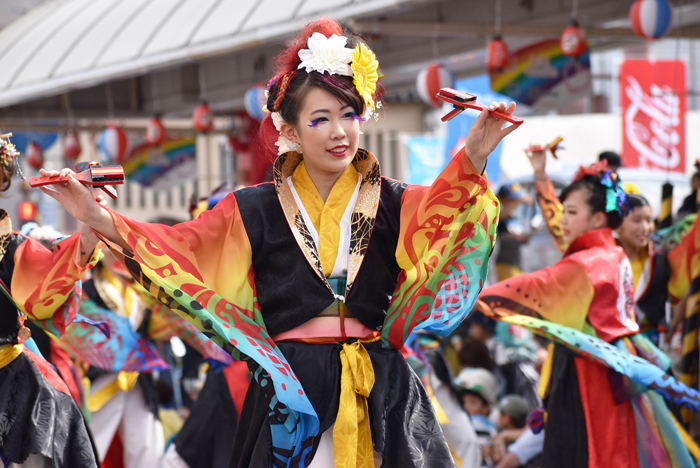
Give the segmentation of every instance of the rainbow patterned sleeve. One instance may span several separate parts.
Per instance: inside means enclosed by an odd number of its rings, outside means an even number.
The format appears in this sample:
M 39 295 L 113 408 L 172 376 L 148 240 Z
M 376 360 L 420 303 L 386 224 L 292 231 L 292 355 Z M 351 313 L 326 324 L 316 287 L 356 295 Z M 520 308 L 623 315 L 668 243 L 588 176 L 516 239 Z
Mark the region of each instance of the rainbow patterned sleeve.
M 594 287 L 583 265 L 567 256 L 551 267 L 547 267 L 532 273 L 522 274 L 497 283 L 484 289 L 479 298 L 487 306 L 504 315 L 516 314 L 542 318 L 579 331 L 584 330 L 588 310 L 595 293 Z
M 488 261 L 495 240 L 499 209 L 498 201 L 462 149 L 453 159 L 430 187 L 408 186 L 404 192 L 401 209 L 400 234 L 396 254 L 397 261 L 402 270 L 385 320 L 382 336 L 384 346 L 400 349 L 412 331 L 425 328 L 441 335 L 447 335 L 467 316 L 480 292 L 487 273 Z
M 266 330 L 255 294 L 252 265 L 252 250 L 234 194 L 229 194 L 213 210 L 202 213 L 196 220 L 170 227 L 157 224 L 139 223 L 110 211 L 117 230 L 129 248 L 125 249 L 98 234 L 135 279 L 158 301 L 187 320 L 236 359 L 245 359 L 255 370 L 254 377 L 263 388 L 272 392 L 269 409 L 276 415 L 272 424 L 272 442 L 275 453 L 286 453 L 298 458 L 303 448 L 308 448 L 320 425 L 317 415 L 298 379 L 283 355 Z
M 562 253 L 566 251 L 567 245 L 563 238 L 563 231 L 561 225 L 561 218 L 563 211 L 563 207 L 556 193 L 551 181 L 548 177 L 545 182 L 536 182 L 535 185 L 537 193 L 537 200 L 541 210 L 547 227 L 557 247 Z
M 677 240 L 671 244 L 667 257 L 671 271 L 671 277 L 669 280 L 669 292 L 674 302 L 679 300 L 684 297 L 690 286 L 693 279 L 700 276 L 699 272 L 694 270 L 700 269 L 700 216 L 694 215 L 689 215 L 682 220 L 674 224 L 671 228 L 675 228 Z M 692 224 L 689 230 L 687 225 L 692 219 Z M 657 251 L 661 250 L 655 243 L 655 248 Z
M 52 252 L 37 241 L 29 238 L 19 246 L 15 252 L 15 271 L 20 274 L 13 274 L 11 288 L 13 298 L 18 308 L 42 328 L 57 336 L 65 332 L 65 327 L 73 321 L 78 311 L 81 293 L 80 280 L 85 272 L 95 264 L 96 256 L 84 267 L 80 266 L 80 235 L 76 234 L 56 242 Z
M 230 355 L 223 351 L 223 349 L 208 338 L 193 325 L 181 316 L 172 311 L 149 295 L 143 294 L 143 299 L 151 313 L 148 325 L 148 337 L 157 341 L 167 341 L 176 335 L 191 346 L 206 359 L 210 359 L 221 363 L 225 365 L 230 365 L 233 361 Z

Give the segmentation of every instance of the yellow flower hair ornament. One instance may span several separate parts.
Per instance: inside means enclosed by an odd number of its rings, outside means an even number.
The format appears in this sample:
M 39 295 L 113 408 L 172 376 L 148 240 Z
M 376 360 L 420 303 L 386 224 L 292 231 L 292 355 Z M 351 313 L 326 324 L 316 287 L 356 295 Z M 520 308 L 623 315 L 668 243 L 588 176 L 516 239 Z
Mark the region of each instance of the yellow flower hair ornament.
M 376 84 L 379 78 L 378 62 L 374 53 L 364 44 L 360 43 L 355 48 L 353 52 L 353 59 L 351 65 L 353 73 L 353 82 L 357 90 L 367 106 L 370 113 L 374 112 L 376 107 L 373 96 L 376 91 Z

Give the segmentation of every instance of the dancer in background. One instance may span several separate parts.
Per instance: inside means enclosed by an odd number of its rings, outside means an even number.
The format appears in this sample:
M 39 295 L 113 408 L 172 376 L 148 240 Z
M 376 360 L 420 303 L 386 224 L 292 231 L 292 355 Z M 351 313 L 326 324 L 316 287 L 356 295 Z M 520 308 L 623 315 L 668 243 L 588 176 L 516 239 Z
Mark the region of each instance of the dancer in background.
M 694 218 L 680 221 L 676 226 L 656 236 L 653 243 L 652 236 L 654 227 L 651 208 L 647 199 L 637 193 L 630 193 L 629 197 L 630 211 L 614 234 L 617 244 L 622 247 L 631 264 L 635 294 L 636 318 L 642 332 L 648 336 L 655 344 L 659 344 L 660 332 L 668 327 L 666 313 L 666 304 L 669 299 L 669 283 L 673 274 L 668 261 L 668 254 L 678 243 L 676 237 L 681 238 L 688 230 Z M 562 235 L 561 219 L 563 207 L 550 180 L 546 174 L 546 150 L 535 150 L 527 153 L 534 170 L 538 200 L 548 228 L 556 245 L 563 254 L 568 246 Z M 638 192 L 635 187 L 631 186 L 631 192 Z M 672 302 L 677 304 L 677 296 Z
M 59 241 L 49 250 L 39 243 L 12 230 L 10 218 L 5 210 L 0 209 L 0 329 L 0 422 L 0 458 L 5 466 L 32 468 L 97 468 L 96 458 L 84 420 L 67 386 L 47 361 L 27 349 L 22 343 L 31 336 L 25 321 L 30 320 L 43 329 L 59 336 L 77 315 L 81 293 L 80 278 L 96 261 L 96 237 L 82 237 L 77 234 Z M 11 143 L 4 138 L 0 142 L 0 191 L 5 192 L 11 185 L 18 154 Z
M 553 266 L 533 273 L 518 276 L 484 289 L 480 306 L 487 312 L 515 313 L 539 317 L 601 339 L 631 354 L 641 356 L 666 370 L 671 361 L 640 334 L 635 315 L 633 272 L 624 250 L 616 245 L 612 230 L 618 229 L 629 210 L 627 196 L 616 177 L 605 164 L 597 163 L 587 168 L 581 167 L 570 185 L 561 194 L 562 212 L 559 222 L 561 239 L 568 247 L 562 259 Z M 540 390 L 546 412 L 546 428 L 542 464 L 549 467 L 690 467 L 694 464 L 663 398 L 657 393 L 636 386 L 599 363 L 576 355 L 560 344 L 551 344 L 547 362 L 543 366 Z
M 454 462 L 424 388 L 399 351 L 416 326 L 448 334 L 471 309 L 485 277 L 498 217 L 498 203 L 482 177 L 487 157 L 501 140 L 516 128 L 490 115 L 489 110 L 513 113 L 516 104 L 493 104 L 483 111 L 467 135 L 465 144 L 431 187 L 410 186 L 381 176 L 377 160 L 369 151 L 358 148 L 361 123 L 378 109 L 378 61 L 361 39 L 344 33 L 336 21 L 325 19 L 307 25 L 275 62 L 278 67 L 270 85 L 267 108 L 272 114 L 262 123 L 263 133 L 279 154 L 275 164 L 275 182 L 236 191 L 196 220 L 170 228 L 131 220 L 96 205 L 83 186 L 73 180 L 45 191 L 100 233 L 136 279 L 155 297 L 194 321 L 236 357 L 247 360 L 253 376 L 237 429 L 231 466 L 349 466 L 454 467 Z M 70 174 L 68 169 L 43 174 Z

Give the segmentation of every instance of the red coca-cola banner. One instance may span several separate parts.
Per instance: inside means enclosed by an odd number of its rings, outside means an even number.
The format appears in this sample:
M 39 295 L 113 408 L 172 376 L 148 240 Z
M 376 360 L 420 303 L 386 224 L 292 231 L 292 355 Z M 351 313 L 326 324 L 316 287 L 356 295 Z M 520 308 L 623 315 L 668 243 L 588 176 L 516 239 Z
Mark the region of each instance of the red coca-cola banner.
M 685 158 L 686 77 L 686 71 L 684 61 L 667 61 L 627 60 L 622 65 L 620 75 L 623 127 L 623 166 L 628 167 L 635 167 L 667 170 L 684 173 L 686 168 Z

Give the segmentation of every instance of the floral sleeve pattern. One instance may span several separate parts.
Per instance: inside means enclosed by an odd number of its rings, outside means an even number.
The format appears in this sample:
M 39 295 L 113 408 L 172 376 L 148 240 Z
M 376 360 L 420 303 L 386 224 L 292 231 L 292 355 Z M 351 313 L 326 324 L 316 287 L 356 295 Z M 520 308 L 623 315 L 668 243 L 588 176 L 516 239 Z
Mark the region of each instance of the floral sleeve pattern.
M 498 201 L 476 170 L 461 150 L 445 169 L 431 187 L 412 186 L 407 188 L 403 196 L 401 212 L 401 230 L 397 252 L 397 262 L 402 269 L 383 328 L 382 337 L 385 346 L 400 349 L 413 329 L 428 329 L 441 335 L 448 335 L 467 316 L 477 298 L 486 277 L 488 262 L 495 240 L 499 208 Z

